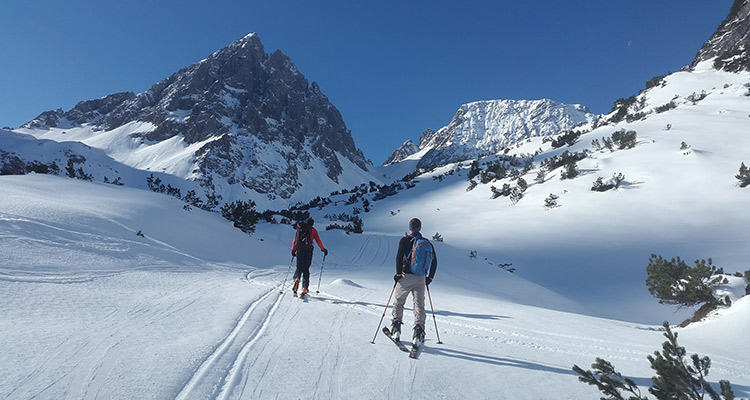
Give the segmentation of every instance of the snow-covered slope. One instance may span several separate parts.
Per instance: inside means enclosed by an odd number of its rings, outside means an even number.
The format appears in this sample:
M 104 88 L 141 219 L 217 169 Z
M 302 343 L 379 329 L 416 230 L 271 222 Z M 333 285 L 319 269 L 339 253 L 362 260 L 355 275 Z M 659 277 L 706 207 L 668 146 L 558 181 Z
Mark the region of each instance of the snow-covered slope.
M 465 249 L 436 242 L 441 266 L 430 290 L 436 318 L 427 322 L 427 343 L 418 360 L 409 359 L 380 334 L 374 337 L 391 289 L 395 246 L 407 215 L 392 218 L 388 230 L 355 236 L 321 229 L 322 240 L 330 252 L 324 263 L 316 251 L 311 289 L 321 289 L 306 302 L 289 296 L 289 244 L 294 233 L 288 226 L 263 224 L 253 236 L 245 235 L 214 214 L 195 209 L 187 212 L 175 198 L 140 190 L 43 175 L 0 176 L 0 252 L 5 256 L 0 275 L 0 393 L 3 398 L 137 398 L 144 399 L 369 398 L 376 392 L 387 398 L 435 399 L 456 397 L 533 399 L 537 398 L 597 398 L 596 390 L 579 382 L 570 368 L 573 364 L 587 366 L 597 357 L 605 357 L 643 386 L 652 374 L 645 357 L 658 349 L 664 338 L 653 326 L 595 318 L 576 313 L 585 307 L 477 258 L 469 262 Z M 711 382 L 729 378 L 738 396 L 750 395 L 750 350 L 745 339 L 750 317 L 744 299 L 725 311 L 726 315 L 677 331 L 689 351 L 712 357 Z M 425 226 L 432 230 L 436 221 L 425 217 Z
M 592 307 L 598 315 L 624 319 L 657 323 L 666 310 L 648 295 L 645 286 L 645 268 L 651 253 L 690 260 L 713 257 L 715 263 L 730 271 L 746 271 L 750 252 L 744 244 L 750 237 L 746 228 L 750 223 L 750 215 L 747 211 L 748 190 L 739 186 L 736 177 L 741 163 L 750 161 L 750 74 L 715 71 L 705 62 L 694 71 L 684 71 L 666 77 L 662 84 L 643 92 L 638 98 L 644 116 L 635 122 L 603 126 L 582 135 L 574 145 L 554 149 L 540 138 L 531 139 L 512 147 L 508 155 L 486 157 L 480 164 L 511 158 L 518 163 L 507 171 L 517 170 L 528 185 L 519 202 L 513 203 L 509 197 L 493 198 L 492 186 L 499 190 L 507 183 L 511 189 L 517 187 L 518 180 L 510 176 L 481 183 L 482 176 L 475 177 L 476 187 L 470 190 L 469 164 L 450 164 L 422 177 L 417 186 L 379 202 L 365 223 L 365 230 L 385 231 L 400 218 L 421 216 L 430 235 L 439 232 L 446 242 L 457 247 L 475 250 L 495 263 L 512 263 L 520 275 Z M 579 174 L 575 179 L 560 180 L 564 167 L 543 171 L 543 184 L 539 179 L 542 161 L 566 152 L 582 154 L 585 149 L 588 155 L 577 163 Z M 636 146 L 628 150 L 595 150 L 592 141 L 600 141 L 623 129 L 637 132 Z M 590 189 L 599 177 L 608 182 L 619 173 L 625 177 L 620 188 L 598 193 Z M 382 174 L 394 177 L 402 176 L 406 160 L 381 169 Z M 556 207 L 545 207 L 545 199 L 557 196 Z M 674 101 L 674 108 L 661 112 L 655 111 L 658 107 Z M 685 310 L 667 319 L 675 320 L 687 316 Z M 534 166 L 526 170 L 522 168 L 532 155 Z

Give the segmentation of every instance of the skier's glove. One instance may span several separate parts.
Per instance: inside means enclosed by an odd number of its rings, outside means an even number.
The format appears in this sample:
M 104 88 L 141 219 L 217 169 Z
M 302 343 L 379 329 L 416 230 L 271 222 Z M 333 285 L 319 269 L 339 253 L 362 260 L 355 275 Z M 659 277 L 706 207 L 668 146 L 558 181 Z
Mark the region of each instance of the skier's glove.
M 291 251 L 292 257 L 296 257 L 297 253 L 297 251 L 295 250 L 293 250 Z
M 325 256 L 329 255 L 328 254 L 328 250 L 324 248 L 323 250 L 322 250 Z
M 394 277 L 394 281 L 397 282 L 404 276 L 401 274 L 395 274 Z
M 430 286 L 428 285 L 432 282 L 432 278 L 428 277 L 426 277 L 426 286 Z

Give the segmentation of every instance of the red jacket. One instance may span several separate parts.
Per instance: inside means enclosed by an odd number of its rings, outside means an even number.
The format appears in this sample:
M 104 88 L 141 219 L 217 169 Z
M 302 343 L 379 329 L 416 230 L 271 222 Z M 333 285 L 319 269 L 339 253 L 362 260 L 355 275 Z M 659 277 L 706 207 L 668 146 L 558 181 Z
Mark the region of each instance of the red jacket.
M 317 231 L 314 227 L 310 227 L 311 233 L 311 237 L 318 245 L 322 252 L 323 251 L 325 250 L 324 246 L 323 246 Z M 297 250 L 296 247 L 296 235 L 293 241 L 292 249 L 293 251 Z

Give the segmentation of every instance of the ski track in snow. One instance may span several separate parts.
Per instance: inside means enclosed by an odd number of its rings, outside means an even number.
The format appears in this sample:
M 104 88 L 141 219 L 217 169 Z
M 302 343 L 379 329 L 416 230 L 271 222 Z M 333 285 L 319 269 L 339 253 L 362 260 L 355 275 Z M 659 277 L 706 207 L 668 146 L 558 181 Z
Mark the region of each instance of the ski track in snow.
M 258 337 L 264 333 L 281 300 L 284 296 L 278 293 L 279 288 L 274 286 L 257 300 L 250 303 L 246 310 L 228 335 L 206 359 L 190 378 L 185 386 L 176 397 L 176 399 L 191 399 L 198 398 L 205 399 L 228 399 L 240 378 L 237 371 L 241 371 L 248 354 Z M 246 278 L 250 284 L 258 276 L 268 275 L 249 273 Z
M 234 399 L 267 397 L 278 375 L 279 363 L 290 362 L 275 355 L 289 352 L 285 348 L 287 340 L 300 340 L 293 332 L 296 321 L 306 321 L 314 313 L 331 320 L 325 322 L 324 333 L 300 357 L 308 362 L 305 380 L 313 392 L 305 394 L 313 398 L 344 398 L 357 392 L 343 388 L 329 372 L 352 368 L 350 357 L 338 341 L 352 335 L 349 329 L 353 320 L 375 321 L 381 316 L 386 305 L 372 290 L 358 285 L 347 285 L 336 295 L 324 290 L 303 301 L 279 292 L 282 276 L 288 276 L 294 264 L 266 268 L 252 268 L 243 275 L 242 282 L 267 289 L 243 307 L 244 311 L 228 330 L 228 334 L 214 346 L 195 370 L 187 373 L 174 399 Z M 488 318 L 486 314 L 457 313 L 446 309 L 436 309 L 436 321 L 445 344 L 437 345 L 430 309 L 427 323 L 428 341 L 417 360 L 396 358 L 385 381 L 389 398 L 401 398 L 421 388 L 436 376 L 434 368 L 429 366 L 430 359 L 436 357 L 455 360 L 465 366 L 470 364 L 516 368 L 561 374 L 570 369 L 570 360 L 592 360 L 597 357 L 641 365 L 657 347 L 640 343 L 547 328 L 544 324 L 528 323 L 525 311 L 511 308 L 501 317 Z M 201 287 L 196 286 L 191 293 L 167 294 L 168 306 L 155 309 L 148 302 L 126 311 L 114 310 L 105 317 L 107 329 L 84 338 L 65 338 L 44 362 L 34 367 L 8 395 L 10 399 L 24 387 L 38 387 L 33 397 L 47 397 L 64 386 L 65 392 L 80 394 L 83 399 L 105 397 L 113 393 L 106 386 L 94 383 L 106 380 L 112 369 L 111 361 L 135 330 L 144 330 L 158 321 L 180 313 L 187 314 L 201 295 Z M 33 283 L 80 283 L 128 272 L 158 270 L 164 266 L 154 265 L 135 269 L 67 274 L 37 274 L 9 269 L 0 269 L 0 280 Z M 357 269 L 388 264 L 391 253 L 390 239 L 382 235 L 368 235 L 348 261 Z M 741 380 L 747 378 L 750 363 L 712 354 L 713 370 Z M 359 357 L 392 358 L 392 344 L 377 336 L 379 348 L 366 348 Z M 41 387 L 34 384 L 37 376 L 50 376 L 49 370 L 59 365 L 75 365 L 83 367 L 66 370 Z M 473 389 L 472 394 L 485 395 L 485 391 Z M 294 381 L 294 377 L 287 377 L 281 384 Z M 284 390 L 278 390 L 275 395 L 284 397 Z M 410 316 L 412 310 L 407 306 L 404 314 Z M 315 311 L 302 309 L 309 306 L 317 307 Z M 459 385 L 452 394 L 458 394 L 462 390 Z M 633 331 L 644 331 L 632 325 Z M 388 305 L 388 318 L 392 308 Z
M 352 266 L 372 266 L 385 265 L 388 261 L 388 256 L 390 253 L 390 240 L 382 235 L 368 235 L 363 242 L 360 247 L 354 255 L 349 261 Z M 369 261 L 362 261 L 369 256 Z M 378 243 L 371 243 L 376 239 Z
M 382 313 L 385 304 L 366 300 L 372 293 L 360 287 L 348 286 L 346 295 L 336 295 L 326 292 L 311 296 L 308 304 L 279 292 L 279 282 L 287 267 L 279 266 L 269 269 L 251 269 L 242 279 L 246 284 L 268 288 L 245 306 L 244 311 L 225 336 L 186 379 L 175 399 L 224 399 L 261 398 L 269 394 L 267 386 L 275 379 L 273 372 L 279 364 L 289 362 L 274 355 L 283 354 L 287 334 L 292 341 L 299 338 L 289 331 L 293 321 L 308 318 L 314 312 L 330 318 L 323 327 L 329 340 L 318 342 L 302 358 L 309 362 L 306 383 L 312 392 L 305 394 L 312 398 L 337 398 L 353 394 L 343 390 L 335 379 L 331 379 L 330 372 L 351 367 L 344 349 L 337 341 L 351 334 L 348 328 L 352 316 L 364 313 L 372 317 L 359 317 L 360 320 L 376 321 Z M 436 345 L 434 328 L 428 311 L 428 342 L 417 360 L 396 358 L 384 383 L 389 398 L 401 398 L 423 387 L 435 375 L 429 362 L 432 357 L 450 358 L 462 363 L 559 372 L 570 368 L 562 360 L 592 359 L 599 357 L 615 361 L 642 363 L 657 347 L 633 342 L 626 342 L 539 328 L 544 324 L 525 327 L 521 312 L 508 310 L 503 322 L 477 314 L 457 314 L 444 309 L 436 309 L 436 318 L 444 344 Z M 47 391 L 60 385 L 67 386 L 66 392 L 81 394 L 82 398 L 106 397 L 109 393 L 100 392 L 107 387 L 93 382 L 106 380 L 111 368 L 108 363 L 134 329 L 126 325 L 135 323 L 140 331 L 159 320 L 181 312 L 186 314 L 200 296 L 200 287 L 196 287 L 193 293 L 172 294 L 169 305 L 155 310 L 147 303 L 126 311 L 126 319 L 120 310 L 114 310 L 106 316 L 108 330 L 93 334 L 82 341 L 69 338 L 61 342 L 43 364 L 36 366 L 15 388 L 32 387 L 36 375 L 49 375 L 48 369 L 60 365 L 82 365 L 87 372 L 85 377 L 72 378 L 71 374 L 81 375 L 82 371 L 70 369 L 38 389 L 33 397 L 50 397 Z M 741 371 L 750 371 L 750 363 L 712 355 L 713 369 L 725 375 L 747 378 Z M 389 248 L 379 239 L 367 238 L 351 261 L 384 259 L 382 253 L 388 254 Z M 363 341 L 364 353 L 378 357 L 393 358 L 391 352 L 393 345 L 378 336 L 377 348 L 369 348 Z M 310 306 L 317 306 L 315 311 L 302 309 Z M 10 399 L 16 394 L 14 390 L 8 394 Z M 377 254 L 362 256 L 372 250 Z M 408 306 L 404 315 L 411 315 Z M 282 389 L 276 395 L 285 396 Z M 643 330 L 633 326 L 634 331 Z
M 471 317 L 453 316 L 436 318 L 442 336 L 447 337 L 455 343 L 460 338 L 468 339 L 471 344 L 470 348 L 460 345 L 443 344 L 437 345 L 434 341 L 423 348 L 422 354 L 430 356 L 452 356 L 469 361 L 508 366 L 546 368 L 559 371 L 569 369 L 568 365 L 555 366 L 551 363 L 539 362 L 546 359 L 592 359 L 600 357 L 616 361 L 627 361 L 640 364 L 655 350 L 654 346 L 598 338 L 523 327 L 517 324 L 499 329 L 497 323 L 479 324 L 467 322 Z M 259 324 L 256 331 L 234 360 L 234 365 L 223 379 L 224 386 L 218 398 L 254 398 L 263 392 L 245 393 L 253 371 L 265 371 L 273 361 L 272 353 L 280 349 L 276 346 L 258 348 L 257 359 L 268 358 L 264 365 L 251 366 L 245 365 L 253 345 L 266 330 L 275 328 L 270 318 L 276 313 L 283 296 L 279 296 L 273 305 L 268 317 Z M 408 364 L 397 363 L 391 376 L 390 397 L 396 398 L 412 392 L 421 384 L 424 374 L 420 364 L 413 361 Z M 377 317 L 385 305 L 350 299 L 322 292 L 310 298 L 319 303 L 337 307 L 344 307 L 356 312 L 363 312 Z M 727 358 L 714 356 L 714 370 L 733 376 L 744 377 L 744 374 L 731 371 L 750 369 L 750 364 Z M 519 349 L 519 354 L 528 354 L 528 349 L 539 355 L 536 361 L 513 355 L 514 351 L 477 354 L 473 348 L 500 349 L 476 344 L 483 343 L 494 343 Z M 314 385 L 315 391 L 311 398 L 324 398 L 337 393 L 332 381 L 324 381 L 322 364 Z M 340 360 L 340 350 L 333 339 L 326 342 L 322 355 L 322 360 Z M 340 330 L 346 325 L 344 314 L 334 313 L 335 320 L 330 322 L 332 328 Z M 381 243 L 374 244 L 371 239 L 365 241 L 352 261 L 358 261 L 368 246 L 376 246 L 379 250 Z M 299 316 L 300 308 L 291 307 L 284 314 L 284 319 L 292 320 Z M 264 277 L 272 274 L 266 272 L 255 277 Z M 249 278 L 247 283 L 260 283 Z M 262 379 L 265 372 L 253 379 Z M 331 332 L 331 338 L 336 337 L 336 333 Z M 428 331 L 432 330 L 433 325 L 429 325 Z

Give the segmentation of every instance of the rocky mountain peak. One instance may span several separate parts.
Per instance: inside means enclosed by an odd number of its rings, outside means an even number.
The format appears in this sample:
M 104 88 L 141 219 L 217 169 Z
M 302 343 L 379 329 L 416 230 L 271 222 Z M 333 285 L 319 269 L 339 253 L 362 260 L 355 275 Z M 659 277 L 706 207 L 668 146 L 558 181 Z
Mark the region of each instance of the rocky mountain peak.
M 528 138 L 555 135 L 570 129 L 580 124 L 592 121 L 595 116 L 583 105 L 565 104 L 546 99 L 540 100 L 497 100 L 479 101 L 465 104 L 460 107 L 449 124 L 436 132 L 427 129 L 420 137 L 419 150 L 427 150 L 417 166 L 425 168 L 443 165 L 453 162 L 477 158 L 500 152 L 505 148 Z
M 402 161 L 408 157 L 418 152 L 419 148 L 415 145 L 411 139 L 406 141 L 387 158 L 383 164 L 385 166 L 398 162 Z
M 694 67 L 700 62 L 714 59 L 713 68 L 730 72 L 737 72 L 750 70 L 750 0 L 735 0 L 726 19 L 722 22 L 709 40 L 704 43 L 690 67 Z
M 44 113 L 23 127 L 39 129 L 57 127 L 93 126 L 94 130 L 109 131 L 133 122 L 146 122 L 153 125 L 153 129 L 134 132 L 131 136 L 156 143 L 177 137 L 188 145 L 202 143 L 194 155 L 195 171 L 189 178 L 199 180 L 209 194 L 218 186 L 237 185 L 274 198 L 290 199 L 304 185 L 301 175 L 322 165 L 325 170 L 318 172 L 330 179 L 331 185 L 318 185 L 317 190 L 329 190 L 326 195 L 342 184 L 339 179 L 343 172 L 341 161 L 346 160 L 366 173 L 367 163 L 362 152 L 357 148 L 340 114 L 315 82 L 311 84 L 297 69 L 291 59 L 279 50 L 267 55 L 258 34 L 249 34 L 159 82 L 143 93 L 120 93 L 82 102 L 68 112 L 54 111 Z

